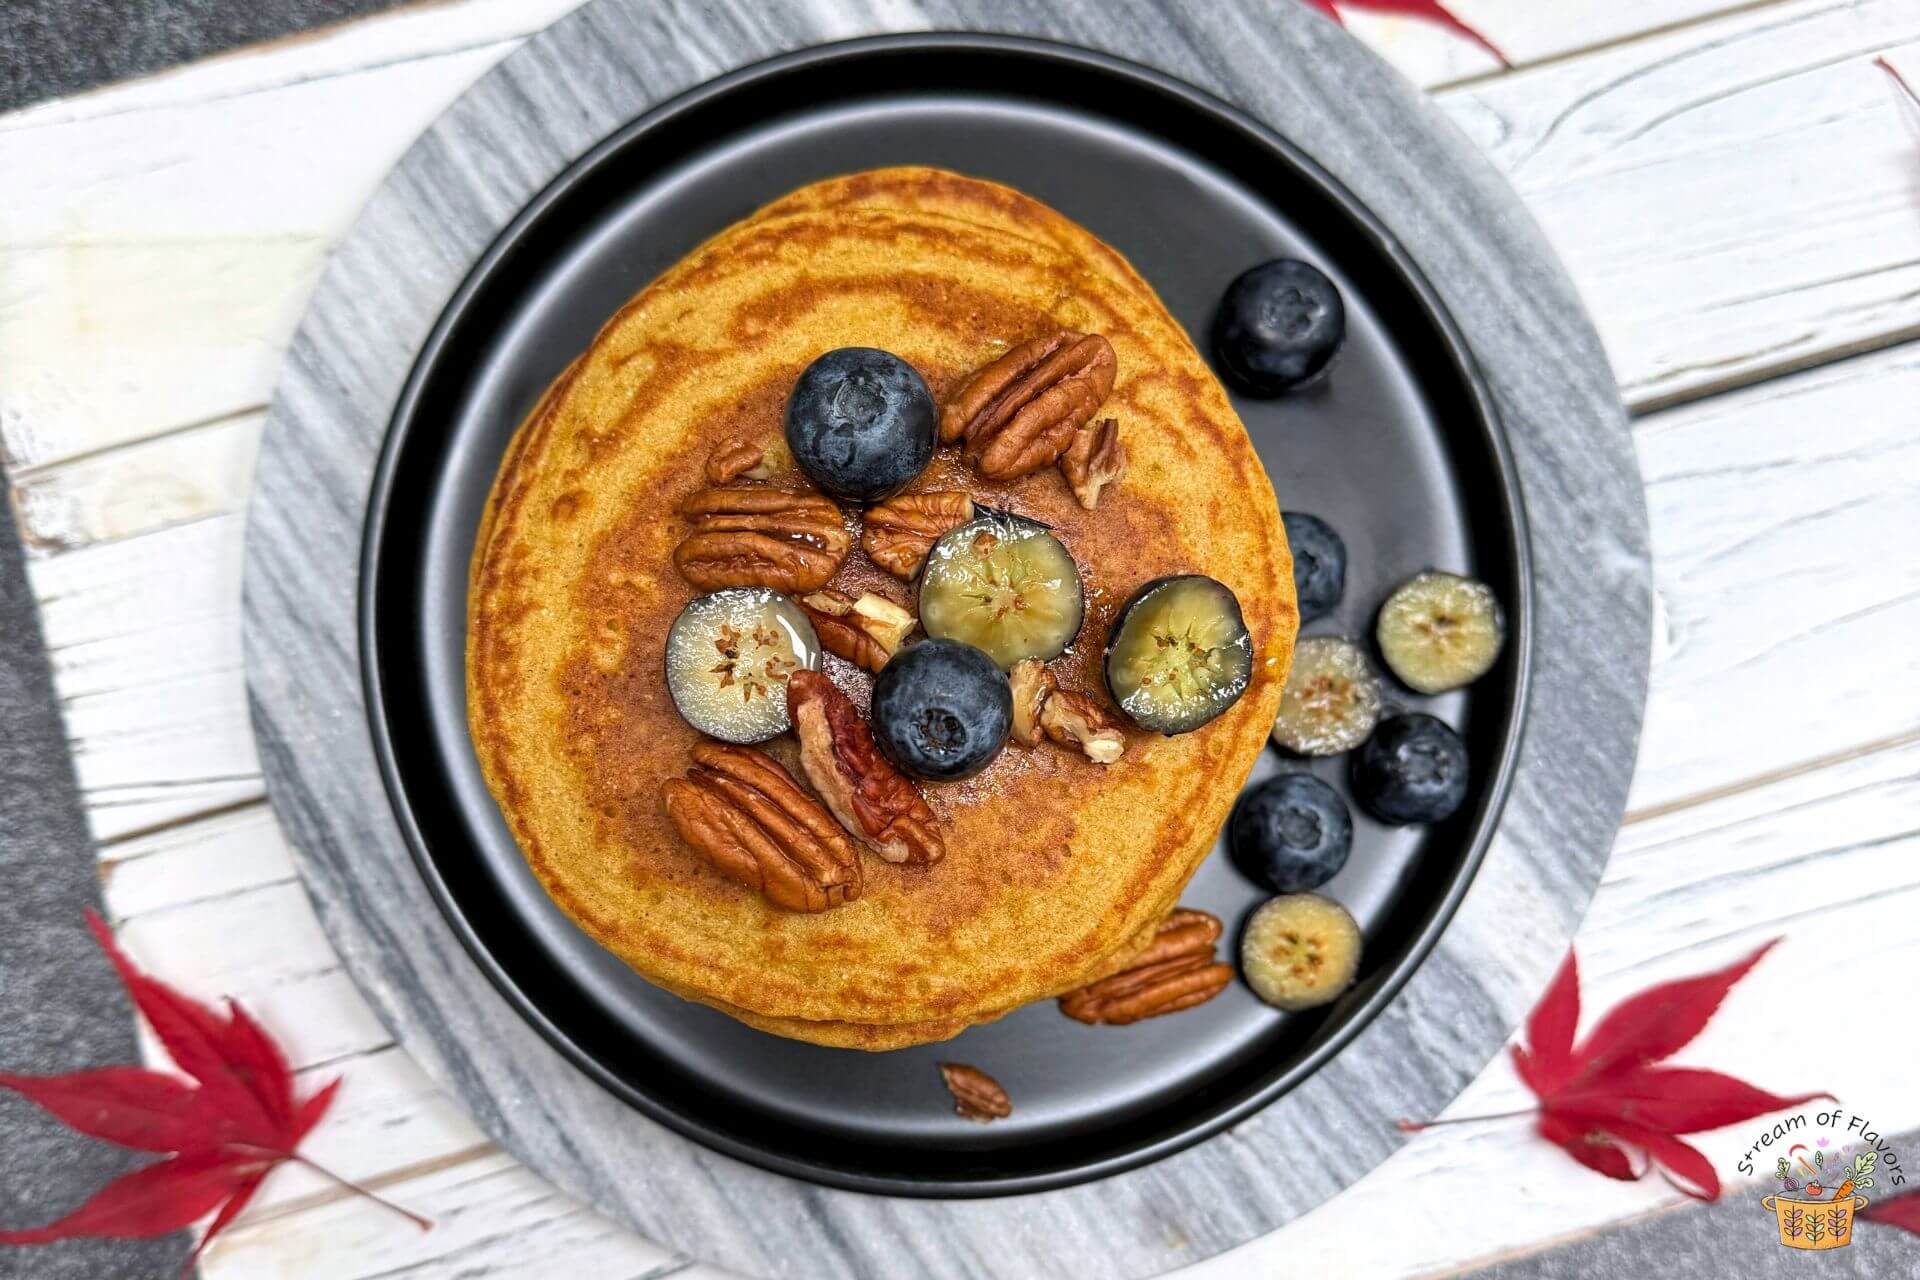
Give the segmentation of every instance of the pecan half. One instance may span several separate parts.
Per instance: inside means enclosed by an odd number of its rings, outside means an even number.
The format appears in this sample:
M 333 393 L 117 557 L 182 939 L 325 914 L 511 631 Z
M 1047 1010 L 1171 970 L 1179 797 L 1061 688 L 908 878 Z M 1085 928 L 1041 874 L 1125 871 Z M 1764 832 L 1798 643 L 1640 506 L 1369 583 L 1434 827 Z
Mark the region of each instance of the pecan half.
M 1011 735 L 1016 742 L 1025 747 L 1036 747 L 1044 735 L 1040 720 L 1041 707 L 1057 686 L 1054 676 L 1041 660 L 1029 658 L 1016 663 L 1009 674 L 1013 705 Z
M 773 759 L 751 748 L 702 741 L 692 749 L 694 765 L 684 779 L 669 779 L 662 787 L 662 803 L 671 822 L 683 839 L 727 877 L 762 892 L 773 905 L 792 911 L 819 912 L 858 899 L 862 886 L 861 862 L 851 841 L 825 808 L 805 793 L 792 776 Z
M 682 507 L 695 529 L 673 552 L 674 563 L 686 580 L 702 592 L 750 585 L 790 592 L 811 591 L 826 585 L 851 551 L 851 537 L 843 525 L 839 508 L 825 497 L 766 488 L 715 488 L 696 492 Z
M 1057 690 L 1050 693 L 1041 704 L 1039 718 L 1041 727 L 1049 738 L 1062 745 L 1076 746 L 1092 761 L 1105 765 L 1115 763 L 1124 752 L 1125 741 L 1117 723 L 1109 717 L 1086 695 L 1069 690 Z
M 945 855 L 944 843 L 929 807 L 914 784 L 880 755 L 871 731 L 852 702 L 821 672 L 800 671 L 789 678 L 787 692 L 790 717 L 799 740 L 802 769 L 835 817 L 887 862 L 920 866 L 932 865 Z
M 737 479 L 764 480 L 774 475 L 775 469 L 763 446 L 742 440 L 736 440 L 719 445 L 709 457 L 704 469 L 709 484 L 716 486 L 726 485 Z
M 936 491 L 899 496 L 870 508 L 865 515 L 861 545 L 871 559 L 884 570 L 904 579 L 914 575 L 939 536 L 973 518 L 975 507 L 970 495 L 959 491 Z
M 955 1112 L 964 1118 L 984 1122 L 1010 1116 L 1012 1111 L 1010 1100 L 1004 1088 L 990 1076 L 973 1066 L 959 1063 L 940 1063 L 939 1067 L 945 1084 L 955 1100 Z
M 1214 961 L 1215 947 L 1223 929 L 1220 920 L 1207 913 L 1179 907 L 1162 922 L 1152 943 L 1124 970 L 1060 998 L 1059 1007 L 1067 1016 L 1088 1024 L 1122 1025 L 1200 1005 L 1218 995 L 1232 979 L 1232 966 Z
M 1115 353 L 1104 337 L 1065 331 L 1019 344 L 995 362 L 974 374 L 942 411 L 941 436 L 947 442 L 964 441 L 966 453 L 983 476 L 996 480 L 1013 479 L 1052 464 L 1110 393 L 1118 370 Z
M 1127 452 L 1120 439 L 1118 419 L 1105 418 L 1079 428 L 1059 459 L 1059 466 L 1078 502 L 1087 510 L 1095 509 L 1103 489 L 1120 478 L 1126 466 Z
M 877 593 L 865 593 L 857 598 L 830 588 L 800 596 L 799 602 L 808 615 L 823 646 L 833 654 L 877 674 L 898 649 L 917 624 L 914 614 Z

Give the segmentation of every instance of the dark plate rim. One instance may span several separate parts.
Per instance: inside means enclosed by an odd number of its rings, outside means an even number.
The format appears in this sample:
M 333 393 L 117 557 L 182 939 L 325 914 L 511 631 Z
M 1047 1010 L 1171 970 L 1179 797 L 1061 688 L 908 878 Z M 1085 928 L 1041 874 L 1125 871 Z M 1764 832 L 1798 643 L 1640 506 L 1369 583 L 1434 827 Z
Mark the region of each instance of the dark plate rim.
M 1212 93 L 1130 60 L 1049 39 L 955 31 L 860 37 L 812 46 L 745 65 L 665 100 L 613 131 L 565 167 L 507 223 L 455 289 L 416 355 L 390 416 L 370 487 L 356 585 L 358 647 L 368 724 L 384 789 L 418 871 L 455 937 L 498 992 L 552 1047 L 601 1086 L 651 1119 L 709 1148 L 767 1170 L 813 1183 L 872 1194 L 941 1199 L 996 1197 L 1060 1189 L 1116 1175 L 1175 1154 L 1231 1127 L 1290 1092 L 1344 1049 L 1386 1008 L 1432 950 L 1477 876 L 1507 800 L 1525 733 L 1533 664 L 1534 586 L 1529 527 L 1517 470 L 1495 400 L 1459 327 L 1422 271 L 1384 224 L 1341 182 L 1282 135 Z M 1264 1085 L 1184 1130 L 1072 1168 L 1003 1176 L 934 1180 L 866 1173 L 816 1163 L 744 1142 L 637 1088 L 576 1043 L 507 972 L 462 912 L 415 816 L 389 729 L 377 639 L 379 568 L 398 461 L 432 370 L 484 284 L 529 228 L 589 174 L 664 120 L 699 108 L 751 81 L 837 63 L 938 51 L 1051 60 L 1132 83 L 1248 136 L 1292 165 L 1398 273 L 1419 301 L 1476 410 L 1474 418 L 1494 461 L 1517 588 L 1509 611 L 1511 668 L 1507 687 L 1513 722 L 1473 814 L 1473 835 L 1459 871 L 1407 950 L 1335 1031 Z

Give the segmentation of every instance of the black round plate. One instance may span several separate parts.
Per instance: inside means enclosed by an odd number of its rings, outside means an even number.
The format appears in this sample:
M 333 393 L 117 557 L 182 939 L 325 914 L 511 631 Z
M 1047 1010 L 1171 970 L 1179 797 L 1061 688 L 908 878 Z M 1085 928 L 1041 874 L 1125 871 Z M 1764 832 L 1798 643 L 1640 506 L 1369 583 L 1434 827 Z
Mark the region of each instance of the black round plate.
M 1491 835 L 1518 743 L 1530 638 L 1526 535 L 1516 484 L 1487 398 L 1452 323 L 1377 222 L 1301 153 L 1224 103 L 1146 69 L 1064 46 L 995 37 L 932 35 L 855 41 L 783 57 L 713 81 L 629 124 L 567 170 L 512 223 L 458 291 L 426 344 L 396 410 L 371 496 L 363 564 L 361 626 L 373 730 L 397 813 L 437 899 L 478 962 L 522 1013 L 581 1068 L 651 1116 L 710 1146 L 771 1169 L 847 1188 L 927 1197 L 1039 1191 L 1111 1173 L 1175 1151 L 1272 1101 L 1324 1063 L 1385 1005 L 1430 947 L 1466 889 Z M 1081 1027 L 1044 1002 L 944 1044 L 884 1054 L 831 1050 L 769 1036 L 652 987 L 574 929 L 533 880 L 480 777 L 465 726 L 463 663 L 466 570 L 484 499 L 509 437 L 540 392 L 623 301 L 706 237 L 797 186 L 828 175 L 906 162 L 940 166 L 1012 184 L 1078 220 L 1129 256 L 1191 333 L 1204 336 L 1221 289 L 1247 265 L 1282 253 L 1315 261 L 1344 290 L 1351 329 L 1344 354 L 1323 386 L 1290 399 L 1238 402 L 1283 505 L 1321 514 L 1344 534 L 1352 556 L 1346 604 L 1312 632 L 1367 634 L 1376 605 L 1399 579 L 1433 564 L 1489 580 L 1508 606 L 1514 632 L 1500 668 L 1468 693 L 1402 701 L 1443 716 L 1467 735 L 1477 774 L 1475 802 L 1453 820 L 1428 829 L 1389 829 L 1357 814 L 1354 856 L 1326 891 L 1352 909 L 1367 934 L 1361 981 L 1332 1007 L 1284 1017 L 1237 984 L 1203 1008 L 1123 1029 Z M 1009 1087 L 1015 1115 L 987 1127 L 956 1119 L 935 1067 L 942 1059 L 977 1063 Z M 1228 921 L 1228 946 L 1263 895 L 1216 854 L 1183 899 Z M 1268 751 L 1253 775 L 1304 767 L 1345 788 L 1341 762 L 1289 763 Z

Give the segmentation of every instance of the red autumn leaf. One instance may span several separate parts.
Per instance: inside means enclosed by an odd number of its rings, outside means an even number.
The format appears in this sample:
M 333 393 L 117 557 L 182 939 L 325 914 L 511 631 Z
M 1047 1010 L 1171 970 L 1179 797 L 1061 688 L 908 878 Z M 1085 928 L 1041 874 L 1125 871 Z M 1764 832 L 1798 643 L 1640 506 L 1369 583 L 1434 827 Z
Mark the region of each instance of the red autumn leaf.
M 1920 1191 L 1912 1191 L 1893 1198 L 1873 1202 L 1858 1215 L 1863 1219 L 1897 1227 L 1916 1234 L 1920 1234 Z
M 1609 1079 L 1601 1084 L 1558 1092 L 1554 1109 L 1599 1120 L 1612 1119 L 1673 1134 L 1686 1134 L 1710 1131 L 1830 1096 L 1822 1093 L 1788 1096 L 1776 1095 L 1719 1072 L 1689 1068 L 1652 1067 Z
M 1537 1100 L 1536 1131 L 1582 1164 L 1611 1178 L 1634 1181 L 1656 1166 L 1681 1192 L 1699 1199 L 1717 1199 L 1721 1183 L 1709 1160 L 1680 1136 L 1724 1127 L 1831 1095 L 1778 1095 L 1719 1072 L 1655 1065 L 1690 1043 L 1705 1027 L 1730 990 L 1775 943 L 1769 942 L 1741 961 L 1712 973 L 1658 985 L 1626 1000 L 1611 1010 L 1576 1048 L 1574 1038 L 1580 1014 L 1578 963 L 1571 952 L 1527 1022 L 1527 1044 L 1511 1048 L 1516 1071 Z M 1427 1127 L 1402 1121 L 1403 1131 Z
M 1535 1126 L 1541 1136 L 1559 1146 L 1576 1160 L 1611 1178 L 1624 1181 L 1636 1180 L 1644 1174 L 1644 1168 L 1635 1171 L 1629 1151 L 1604 1133 L 1588 1129 L 1573 1120 L 1550 1111 L 1541 1110 Z
M 1651 1161 L 1660 1167 L 1670 1183 L 1690 1197 L 1703 1200 L 1718 1200 L 1721 1188 L 1717 1173 L 1705 1155 L 1676 1136 L 1651 1129 L 1614 1122 L 1608 1125 L 1606 1133 L 1622 1142 L 1645 1151 Z
M 1573 1044 L 1580 1013 L 1580 1000 L 1577 955 L 1570 949 L 1566 959 L 1529 1019 L 1527 1029 L 1528 1048 L 1513 1045 L 1512 1054 L 1516 1069 L 1536 1095 L 1560 1089 L 1572 1073 Z
M 198 1091 L 177 1077 L 140 1068 L 112 1067 L 57 1076 L 39 1077 L 0 1073 L 0 1087 L 18 1092 L 76 1131 L 132 1150 L 152 1152 L 176 1152 L 190 1148 L 197 1131 L 193 1117 Z
M 1577 1053 L 1579 1080 L 1592 1081 L 1633 1070 L 1669 1057 L 1697 1037 L 1720 1006 L 1728 991 L 1777 943 L 1777 939 L 1764 944 L 1743 960 L 1721 970 L 1687 979 L 1661 984 L 1625 1001 L 1608 1013 L 1589 1035 Z
M 1471 41 L 1488 51 L 1504 66 L 1512 65 L 1503 52 L 1478 31 L 1456 17 L 1436 0 L 1303 0 L 1337 22 L 1344 23 L 1338 8 L 1343 7 L 1381 12 L 1423 20 L 1439 25 Z
M 88 911 L 88 923 L 134 1001 L 174 1061 L 192 1080 L 135 1067 L 115 1067 L 42 1077 L 0 1073 L 0 1087 L 20 1093 L 77 1132 L 130 1149 L 170 1154 L 108 1183 L 79 1208 L 42 1227 L 0 1231 L 0 1244 L 28 1245 L 82 1236 L 147 1237 L 182 1229 L 212 1212 L 216 1215 L 188 1260 L 188 1269 L 204 1248 L 238 1215 L 272 1169 L 289 1160 L 302 1163 L 360 1193 L 368 1193 L 321 1170 L 297 1151 L 299 1144 L 322 1119 L 338 1092 L 338 1078 L 296 1103 L 292 1073 L 282 1049 L 246 1011 L 230 1000 L 224 1015 L 139 971 L 119 948 L 103 921 Z M 427 1221 L 406 1213 L 425 1230 Z
M 217 1149 L 184 1154 L 149 1164 L 109 1183 L 84 1204 L 64 1217 L 36 1229 L 0 1231 L 0 1243 L 19 1245 L 38 1244 L 76 1237 L 142 1238 L 165 1234 L 189 1225 L 222 1203 L 251 1172 Z

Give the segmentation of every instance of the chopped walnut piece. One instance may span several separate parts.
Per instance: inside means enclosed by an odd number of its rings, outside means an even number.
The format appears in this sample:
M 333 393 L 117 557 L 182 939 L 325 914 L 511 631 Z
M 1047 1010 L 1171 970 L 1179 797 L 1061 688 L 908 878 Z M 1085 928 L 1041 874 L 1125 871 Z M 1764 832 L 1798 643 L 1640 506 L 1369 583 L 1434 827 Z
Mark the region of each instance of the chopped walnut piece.
M 1004 1088 L 989 1075 L 975 1067 L 959 1063 L 940 1063 L 944 1083 L 955 1099 L 955 1112 L 964 1118 L 984 1122 L 1010 1116 L 1012 1111 L 1010 1100 Z
M 871 672 L 878 673 L 918 624 L 912 612 L 876 593 L 865 593 L 857 598 L 831 588 L 806 594 L 798 599 L 813 623 L 822 645 L 830 652 Z
M 1016 663 L 1009 674 L 1013 705 L 1011 734 L 1014 740 L 1021 745 L 1029 748 L 1037 746 L 1044 735 L 1040 715 L 1043 704 L 1057 686 L 1057 681 L 1043 661 L 1030 658 Z
M 1080 505 L 1087 510 L 1095 509 L 1102 491 L 1123 474 L 1127 460 L 1126 448 L 1120 439 L 1118 419 L 1106 418 L 1080 427 L 1059 460 L 1059 466 Z
M 1067 690 L 1054 690 L 1042 702 L 1039 714 L 1040 723 L 1047 736 L 1058 744 L 1076 746 L 1093 762 L 1105 765 L 1113 764 L 1124 752 L 1124 738 L 1117 725 L 1087 695 Z

